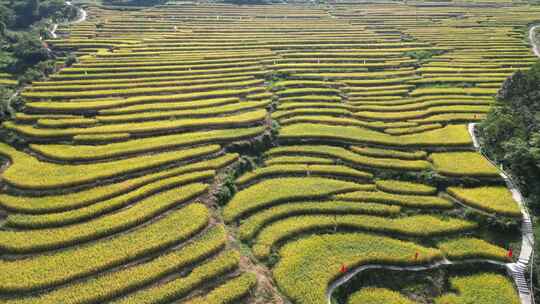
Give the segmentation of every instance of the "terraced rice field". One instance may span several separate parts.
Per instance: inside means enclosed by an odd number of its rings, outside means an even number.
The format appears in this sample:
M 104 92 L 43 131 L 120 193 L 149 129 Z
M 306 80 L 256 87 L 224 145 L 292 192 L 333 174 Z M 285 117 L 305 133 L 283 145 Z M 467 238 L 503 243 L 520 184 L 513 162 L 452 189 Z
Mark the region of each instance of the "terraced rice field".
M 0 248 L 0 302 L 11 303 L 326 303 L 330 285 L 351 270 L 368 265 L 421 266 L 455 262 L 468 265 L 469 274 L 447 265 L 446 290 L 428 300 L 437 303 L 521 303 L 513 282 L 504 269 L 510 247 L 519 256 L 521 211 L 495 167 L 474 150 L 466 124 L 483 120 L 502 81 L 514 71 L 525 69 L 536 60 L 526 40 L 528 25 L 538 20 L 540 7 L 503 3 L 474 6 L 464 3 L 344 3 L 237 6 L 225 4 L 172 2 L 154 8 L 122 12 L 89 6 L 86 22 L 58 27 L 59 38 L 47 42 L 56 50 L 73 50 L 81 60 L 44 81 L 35 82 L 21 93 L 26 103 L 24 110 L 2 126 L 18 141 L 0 143 L 0 154 L 5 160 L 2 173 Z M 407 292 L 387 286 L 351 286 L 341 293 L 340 303 L 415 303 Z M 509 223 L 509 233 L 498 232 L 495 221 Z
M 17 81 L 13 79 L 12 75 L 11 75 L 7 73 L 0 73 L 0 87 L 11 87 L 16 85 L 17 83 Z

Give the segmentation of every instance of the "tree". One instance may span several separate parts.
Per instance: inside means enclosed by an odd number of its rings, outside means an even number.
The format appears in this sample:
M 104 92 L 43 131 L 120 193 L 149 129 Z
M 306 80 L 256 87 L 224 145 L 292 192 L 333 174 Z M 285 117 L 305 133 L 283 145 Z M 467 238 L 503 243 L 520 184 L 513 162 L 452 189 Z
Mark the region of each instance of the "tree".
M 28 9 L 30 12 L 33 18 L 33 20 L 38 20 L 40 16 L 39 11 L 40 7 L 40 3 L 39 0 L 29 0 L 28 3 Z
M 13 25 L 15 21 L 15 15 L 14 10 L 4 5 L 0 5 L 0 25 L 1 23 L 0 27 L 0 35 L 4 35 L 5 29 L 9 27 L 14 26 Z
M 226 0 L 226 2 L 227 2 L 240 5 L 250 5 L 261 4 L 265 4 L 268 2 L 264 0 Z
M 503 164 L 517 179 L 524 194 L 533 197 L 540 197 L 540 189 L 535 186 L 540 177 L 540 61 L 526 71 L 519 71 L 515 73 L 506 80 L 499 91 L 497 97 L 497 102 L 480 127 L 484 140 L 485 148 L 492 157 Z M 531 207 L 540 210 L 540 202 L 531 199 Z
M 537 184 L 540 180 L 540 61 L 525 72 L 521 71 L 516 72 L 506 80 L 497 95 L 497 101 L 485 120 L 480 126 L 480 131 L 483 136 L 485 149 L 490 156 L 504 165 L 517 181 L 522 192 L 525 196 L 529 206 L 538 219 L 540 212 L 540 188 Z M 535 287 L 537 300 L 540 300 L 540 253 L 536 250 L 535 257 L 535 271 L 533 280 Z M 535 234 L 535 242 L 540 244 L 540 235 Z
M 160 5 L 166 3 L 167 0 L 104 0 L 104 3 L 108 5 L 121 6 L 137 6 L 144 7 Z
M 0 120 L 4 120 L 12 114 L 10 113 L 11 109 L 9 103 L 9 101 L 13 93 L 12 91 L 5 88 L 0 88 Z
M 13 50 L 14 55 L 20 60 L 22 60 L 31 65 L 38 63 L 40 61 L 48 59 L 49 56 L 47 50 L 43 47 L 42 43 L 38 38 L 26 33 L 25 34 L 21 34 L 17 37 L 17 41 L 14 45 Z

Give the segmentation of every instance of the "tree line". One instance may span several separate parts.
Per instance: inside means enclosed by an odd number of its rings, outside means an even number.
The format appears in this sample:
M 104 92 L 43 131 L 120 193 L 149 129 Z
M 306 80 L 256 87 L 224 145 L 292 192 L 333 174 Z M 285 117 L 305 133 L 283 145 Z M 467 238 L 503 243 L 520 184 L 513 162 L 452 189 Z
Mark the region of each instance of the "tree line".
M 36 0 L 0 0 L 0 72 L 10 73 L 18 80 L 20 85 L 42 78 L 53 72 L 55 68 L 55 59 L 44 41 L 50 36 L 49 28 L 53 22 L 59 22 L 75 18 L 78 12 L 74 6 L 68 5 L 62 0 L 48 0 L 44 1 Z M 0 87 L 0 120 L 6 117 L 8 108 L 7 101 L 13 93 L 12 89 Z
M 485 121 L 479 125 L 483 141 L 483 146 L 488 155 L 502 165 L 504 169 L 512 175 L 526 199 L 529 207 L 534 216 L 536 224 L 535 242 L 537 247 L 540 242 L 540 234 L 538 229 L 540 214 L 540 60 L 527 71 L 519 71 L 515 73 L 506 80 L 497 94 L 495 103 Z M 540 301 L 540 253 L 537 249 L 535 253 L 534 280 L 536 301 Z

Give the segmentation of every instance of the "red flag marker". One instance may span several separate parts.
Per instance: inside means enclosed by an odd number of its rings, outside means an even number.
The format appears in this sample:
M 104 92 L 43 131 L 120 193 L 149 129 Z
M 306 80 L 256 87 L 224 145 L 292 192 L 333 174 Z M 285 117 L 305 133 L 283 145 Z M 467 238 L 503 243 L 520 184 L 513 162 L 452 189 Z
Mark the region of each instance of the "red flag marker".
M 513 256 L 513 250 L 510 248 L 508 251 L 508 257 L 510 260 Z
M 347 269 L 344 264 L 342 264 L 340 270 L 341 273 L 346 273 L 347 271 Z
M 415 261 L 418 259 L 419 255 L 419 254 L 417 251 L 415 254 Z

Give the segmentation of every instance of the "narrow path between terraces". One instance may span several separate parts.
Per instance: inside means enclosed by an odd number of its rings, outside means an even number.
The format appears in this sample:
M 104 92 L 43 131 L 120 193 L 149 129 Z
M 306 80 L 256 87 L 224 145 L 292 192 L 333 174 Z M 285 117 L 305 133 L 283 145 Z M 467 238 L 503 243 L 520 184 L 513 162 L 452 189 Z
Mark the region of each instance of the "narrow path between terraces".
M 532 49 L 534 53 L 537 57 L 540 57 L 540 41 L 537 41 L 536 34 L 536 32 L 540 30 L 540 24 L 538 24 L 530 27 L 529 32 L 529 40 L 532 46 Z
M 362 271 L 370 269 L 399 270 L 397 271 L 422 271 L 437 268 L 443 266 L 478 263 L 489 263 L 505 267 L 514 280 L 518 290 L 520 298 L 522 304 L 534 304 L 534 296 L 532 293 L 531 282 L 527 282 L 525 273 L 533 256 L 534 240 L 533 228 L 531 218 L 527 209 L 522 195 L 509 175 L 501 169 L 501 176 L 507 185 L 513 196 L 520 206 L 523 217 L 522 228 L 522 242 L 520 254 L 517 262 L 513 263 L 505 263 L 489 260 L 479 259 L 455 262 L 450 261 L 446 259 L 430 264 L 413 266 L 399 266 L 381 265 L 375 264 L 359 266 L 330 284 L 327 290 L 327 300 L 328 304 L 332 304 L 332 295 L 335 290 L 349 281 Z M 529 29 L 528 36 L 534 55 L 540 58 L 540 42 L 536 38 L 536 31 L 540 29 L 540 24 L 532 25 Z M 474 148 L 479 152 L 483 154 L 480 144 L 475 132 L 476 123 L 470 123 L 468 126 L 469 132 L 473 142 Z M 491 159 L 484 155 L 488 160 L 498 167 Z
M 56 31 L 58 27 L 58 25 L 59 24 L 55 23 L 50 31 L 50 33 L 52 37 L 52 38 L 56 39 L 57 37 Z
M 87 17 L 87 13 L 83 8 L 79 7 L 77 7 L 78 11 L 77 18 L 74 20 L 68 22 L 67 24 L 76 24 L 85 21 Z M 54 23 L 50 32 L 51 36 L 55 39 L 59 37 L 56 33 L 56 31 L 58 27 L 58 23 Z M 69 6 L 73 6 L 72 2 L 70 1 L 66 1 L 65 3 Z
M 473 259 L 461 261 L 457 261 L 453 262 L 446 259 L 443 259 L 429 264 L 418 265 L 412 266 L 397 266 L 377 264 L 371 264 L 359 266 L 332 283 L 329 287 L 327 293 L 327 298 L 328 304 L 332 304 L 331 298 L 333 293 L 335 289 L 346 283 L 352 279 L 358 274 L 363 271 L 373 269 L 378 269 L 400 271 L 413 271 L 413 272 L 429 270 L 438 268 L 444 266 L 458 265 L 469 264 L 476 264 L 480 263 L 485 264 L 492 264 L 496 266 L 505 267 L 506 263 L 485 259 Z
M 513 278 L 518 289 L 521 301 L 522 304 L 529 304 L 534 303 L 532 291 L 530 284 L 532 282 L 527 282 L 526 276 L 526 272 L 533 254 L 534 240 L 533 228 L 531 218 L 522 195 L 516 185 L 511 178 L 501 167 L 500 170 L 500 175 L 504 180 L 507 186 L 511 192 L 514 199 L 519 205 L 523 216 L 521 232 L 522 234 L 522 241 L 520 254 L 517 262 L 506 264 L 507 269 Z M 475 131 L 476 123 L 469 123 L 468 128 L 469 132 L 473 140 L 473 144 L 476 150 L 484 155 L 485 158 L 495 166 L 498 166 L 488 156 L 484 154 Z
M 78 15 L 77 19 L 68 22 L 65 24 L 74 24 L 82 22 L 86 20 L 87 16 L 87 12 L 82 8 L 78 7 L 79 12 Z M 25 87 L 23 86 L 24 87 L 19 87 L 9 98 L 7 102 L 8 105 L 10 105 L 14 98 L 15 98 L 23 91 Z M 55 40 L 57 37 L 56 31 L 58 27 L 58 23 L 55 23 L 50 31 L 49 31 L 51 35 Z M 73 4 L 69 1 L 64 2 L 68 5 L 72 6 Z

